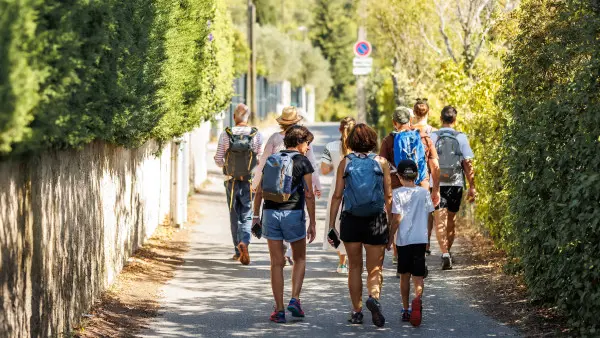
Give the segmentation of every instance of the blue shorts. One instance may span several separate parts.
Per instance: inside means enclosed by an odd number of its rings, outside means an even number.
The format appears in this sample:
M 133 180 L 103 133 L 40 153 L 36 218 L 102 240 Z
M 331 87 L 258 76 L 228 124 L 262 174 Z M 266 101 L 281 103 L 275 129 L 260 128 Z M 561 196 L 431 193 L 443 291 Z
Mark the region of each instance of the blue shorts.
M 263 211 L 262 228 L 263 236 L 270 240 L 284 240 L 291 243 L 306 238 L 306 222 L 304 210 L 277 210 L 265 209 Z

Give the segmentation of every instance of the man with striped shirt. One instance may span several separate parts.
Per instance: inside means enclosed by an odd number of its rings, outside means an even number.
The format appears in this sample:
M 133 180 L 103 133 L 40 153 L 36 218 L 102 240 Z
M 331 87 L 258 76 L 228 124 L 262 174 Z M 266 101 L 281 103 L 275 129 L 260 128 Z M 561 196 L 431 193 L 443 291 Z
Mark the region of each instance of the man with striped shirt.
M 227 161 L 230 155 L 229 150 L 232 140 L 236 140 L 241 139 L 237 136 L 246 136 L 246 140 L 250 139 L 250 148 L 247 154 L 242 155 L 249 157 L 244 159 L 248 165 L 248 173 L 257 164 L 262 152 L 262 137 L 256 128 L 249 127 L 248 122 L 250 115 L 249 108 L 244 104 L 239 104 L 236 108 L 234 114 L 235 126 L 220 135 L 217 151 L 214 159 L 217 166 L 224 168 L 225 178 L 225 185 L 230 216 L 231 230 L 235 253 L 232 259 L 239 260 L 243 265 L 248 265 L 250 261 L 248 250 L 251 236 L 252 214 L 251 174 L 241 177 L 235 177 L 226 173 L 232 173 L 233 168 L 227 168 L 235 162 Z

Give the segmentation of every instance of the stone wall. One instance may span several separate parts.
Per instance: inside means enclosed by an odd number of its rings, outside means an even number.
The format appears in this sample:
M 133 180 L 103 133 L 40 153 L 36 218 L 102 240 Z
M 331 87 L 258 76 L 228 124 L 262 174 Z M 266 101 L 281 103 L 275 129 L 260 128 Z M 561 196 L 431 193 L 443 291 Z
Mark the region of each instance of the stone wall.
M 50 151 L 25 160 L 0 162 L 0 337 L 43 337 L 67 334 L 102 291 L 107 288 L 124 265 L 129 256 L 152 234 L 158 225 L 169 219 L 170 209 L 171 149 L 169 145 L 158 154 L 159 148 L 153 141 L 138 149 L 130 150 L 96 142 L 78 151 Z

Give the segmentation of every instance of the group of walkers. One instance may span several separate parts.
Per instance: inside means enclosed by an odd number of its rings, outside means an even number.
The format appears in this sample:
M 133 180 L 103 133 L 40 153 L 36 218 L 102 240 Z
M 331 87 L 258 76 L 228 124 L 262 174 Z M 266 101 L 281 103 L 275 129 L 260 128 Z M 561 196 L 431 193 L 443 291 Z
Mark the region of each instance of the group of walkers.
M 376 326 L 383 327 L 386 321 L 379 301 L 383 279 L 383 265 L 386 249 L 393 252 L 393 261 L 397 266 L 402 301 L 401 320 L 416 326 L 421 324 L 424 280 L 428 273 L 425 256 L 430 254 L 430 239 L 434 226 L 440 248 L 442 270 L 452 269 L 451 249 L 455 235 L 455 219 L 461 203 L 465 181 L 469 183 L 468 200 L 475 201 L 473 154 L 466 135 L 455 130 L 457 111 L 453 106 L 444 107 L 440 116 L 443 127 L 437 130 L 428 124 L 429 108 L 426 99 L 418 99 L 413 108 L 399 107 L 392 114 L 394 131 L 384 138 L 377 154 L 378 135 L 372 128 L 349 117 L 342 119 L 339 127 L 340 139 L 326 145 L 318 168 L 311 144 L 315 138 L 308 128 L 299 124 L 302 119 L 295 107 L 285 107 L 277 120 L 282 130 L 271 135 L 263 149 L 261 136 L 256 129 L 248 126 L 249 108 L 239 104 L 234 113 L 235 127 L 227 128 L 220 138 L 215 160 L 227 177 L 225 183 L 235 253 L 233 258 L 245 265 L 250 264 L 249 247 L 251 234 L 267 239 L 271 265 L 271 283 L 275 304 L 270 320 L 279 323 L 286 323 L 286 309 L 295 317 L 304 317 L 300 296 L 306 268 L 306 245 L 316 239 L 315 199 L 321 197 L 320 174 L 336 173 L 329 196 L 323 249 L 335 248 L 339 254 L 338 273 L 348 273 L 348 285 L 352 308 L 348 322 L 360 325 L 363 321 L 363 251 L 366 259 L 368 297 L 365 304 Z M 292 265 L 292 296 L 286 308 L 284 304 L 284 267 L 287 263 Z M 414 295 L 410 302 L 410 286 L 412 280 Z

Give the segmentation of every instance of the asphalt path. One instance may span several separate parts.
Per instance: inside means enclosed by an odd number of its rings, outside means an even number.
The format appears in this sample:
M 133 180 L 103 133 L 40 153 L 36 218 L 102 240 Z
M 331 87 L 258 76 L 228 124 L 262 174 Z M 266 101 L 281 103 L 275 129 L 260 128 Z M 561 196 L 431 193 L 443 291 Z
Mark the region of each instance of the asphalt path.
M 441 271 L 437 246 L 432 243 L 433 255 L 428 258 L 430 273 L 425 283 L 423 322 L 419 329 L 400 321 L 401 302 L 399 292 L 399 283 L 388 252 L 384 265 L 384 283 L 381 302 L 387 322 L 384 328 L 377 328 L 372 324 L 369 312 L 365 308 L 365 321 L 363 325 L 351 325 L 346 321 L 351 308 L 347 286 L 347 277 L 336 273 L 337 254 L 322 250 L 327 196 L 332 177 L 323 177 L 325 191 L 317 206 L 317 240 L 308 247 L 307 271 L 302 294 L 302 304 L 307 317 L 300 321 L 292 321 L 291 315 L 287 314 L 288 324 L 275 324 L 268 320 L 274 304 L 270 287 L 269 270 L 269 259 L 266 241 L 253 239 L 250 249 L 251 265 L 245 266 L 230 259 L 233 253 L 224 186 L 214 166 L 211 171 L 211 183 L 202 194 L 192 196 L 202 202 L 202 218 L 190 235 L 190 249 L 184 257 L 185 262 L 163 289 L 159 316 L 151 321 L 149 328 L 141 333 L 141 337 L 228 337 L 232 336 L 255 337 L 331 337 L 335 336 L 386 337 L 410 336 L 429 337 L 477 337 L 518 336 L 516 331 L 486 316 L 464 294 L 461 270 L 466 267 L 457 266 L 452 271 Z M 318 124 L 309 126 L 316 138 L 313 148 L 320 155 L 325 144 L 338 138 L 337 124 Z M 290 298 L 291 269 L 288 265 L 285 269 L 285 300 Z M 455 251 L 460 255 L 460 246 Z

